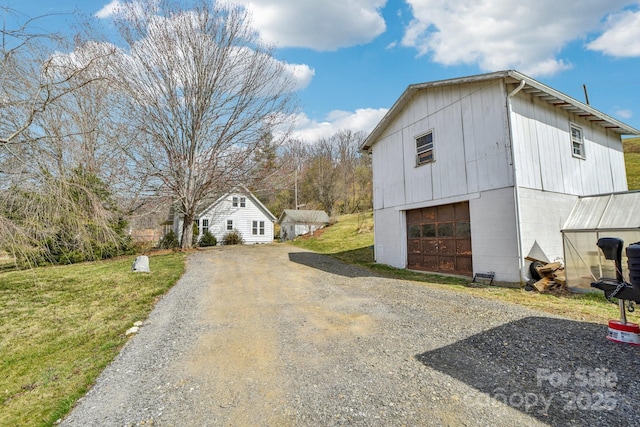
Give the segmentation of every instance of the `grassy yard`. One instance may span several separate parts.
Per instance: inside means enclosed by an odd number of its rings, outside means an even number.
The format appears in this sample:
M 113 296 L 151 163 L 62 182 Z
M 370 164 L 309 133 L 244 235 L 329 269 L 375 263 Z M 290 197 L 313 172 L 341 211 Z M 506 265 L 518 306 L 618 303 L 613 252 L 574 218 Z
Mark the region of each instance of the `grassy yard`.
M 556 295 L 544 294 L 517 289 L 472 285 L 469 280 L 421 273 L 398 269 L 373 263 L 373 224 L 372 213 L 365 215 L 343 215 L 338 222 L 324 230 L 315 238 L 298 238 L 291 244 L 326 254 L 347 262 L 367 267 L 384 276 L 419 282 L 425 286 L 444 288 L 474 295 L 478 297 L 503 301 L 512 303 L 581 321 L 585 321 L 605 324 L 610 319 L 617 319 L 619 315 L 618 306 L 606 300 L 601 293 Z M 629 314 L 628 320 L 636 323 L 640 321 L 638 314 Z
M 124 333 L 136 321 L 145 319 L 159 297 L 175 283 L 184 270 L 184 253 L 150 256 L 151 273 L 132 273 L 130 270 L 134 257 L 98 262 L 0 273 L 0 426 L 49 426 L 66 414 L 76 400 L 84 394 L 105 366 L 115 357 L 127 340 Z
M 629 190 L 640 190 L 640 138 L 624 139 L 625 164 L 627 173 L 628 186 Z

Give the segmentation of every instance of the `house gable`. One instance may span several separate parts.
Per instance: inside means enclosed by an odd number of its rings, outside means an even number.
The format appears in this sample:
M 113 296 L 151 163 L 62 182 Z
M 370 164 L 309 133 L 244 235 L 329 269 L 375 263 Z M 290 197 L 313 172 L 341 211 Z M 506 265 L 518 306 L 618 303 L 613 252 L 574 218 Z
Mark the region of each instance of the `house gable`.
M 412 97 L 392 119 L 375 144 L 375 149 L 371 149 L 374 180 L 374 200 L 375 208 L 410 205 L 427 201 L 454 197 L 514 185 L 508 133 L 506 127 L 505 90 L 500 80 L 485 81 L 423 88 L 414 92 Z M 432 133 L 433 143 L 433 161 L 417 165 L 417 138 L 428 132 Z
M 231 231 L 238 231 L 246 244 L 267 243 L 273 243 L 275 216 L 245 187 L 237 187 L 209 204 L 196 215 L 196 221 L 199 227 L 200 236 L 206 228 L 210 233 L 214 235 L 220 244 L 227 233 Z M 181 224 L 179 224 L 177 232 L 181 230 Z

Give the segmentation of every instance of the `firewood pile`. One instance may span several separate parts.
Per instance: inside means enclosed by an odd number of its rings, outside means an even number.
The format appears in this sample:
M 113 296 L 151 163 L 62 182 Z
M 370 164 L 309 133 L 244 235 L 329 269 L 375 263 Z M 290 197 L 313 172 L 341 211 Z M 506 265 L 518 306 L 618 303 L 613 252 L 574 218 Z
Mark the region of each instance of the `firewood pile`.
M 531 271 L 533 278 L 535 281 L 532 285 L 533 288 L 540 293 L 563 293 L 567 291 L 566 286 L 566 279 L 564 267 L 562 263 L 558 262 L 545 263 L 540 261 L 534 261 L 531 266 Z

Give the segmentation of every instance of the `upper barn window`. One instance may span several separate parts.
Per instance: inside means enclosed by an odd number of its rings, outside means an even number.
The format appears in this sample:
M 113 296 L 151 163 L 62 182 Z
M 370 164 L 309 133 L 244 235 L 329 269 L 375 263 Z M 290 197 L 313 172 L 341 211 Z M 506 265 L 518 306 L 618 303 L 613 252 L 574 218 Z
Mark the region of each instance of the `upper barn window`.
M 429 132 L 416 138 L 416 165 L 418 166 L 424 164 L 429 163 L 434 161 L 434 155 L 433 151 L 434 147 L 434 142 L 433 131 L 429 131 Z
M 571 124 L 570 126 L 571 134 L 572 152 L 573 156 L 585 159 L 584 139 L 583 136 L 583 132 L 581 128 L 575 125 Z

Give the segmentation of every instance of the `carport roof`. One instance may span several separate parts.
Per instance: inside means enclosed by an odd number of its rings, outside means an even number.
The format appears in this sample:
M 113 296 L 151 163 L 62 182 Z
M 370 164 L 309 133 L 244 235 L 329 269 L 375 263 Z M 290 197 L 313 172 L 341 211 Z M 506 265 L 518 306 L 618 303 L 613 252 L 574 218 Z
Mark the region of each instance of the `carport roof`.
M 629 192 L 616 193 L 601 195 L 580 197 L 576 202 L 572 211 L 564 225 L 562 232 L 614 230 L 629 230 L 640 229 L 640 191 L 633 191 Z

